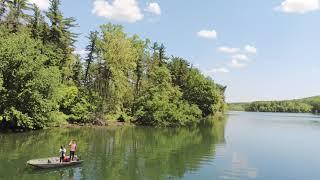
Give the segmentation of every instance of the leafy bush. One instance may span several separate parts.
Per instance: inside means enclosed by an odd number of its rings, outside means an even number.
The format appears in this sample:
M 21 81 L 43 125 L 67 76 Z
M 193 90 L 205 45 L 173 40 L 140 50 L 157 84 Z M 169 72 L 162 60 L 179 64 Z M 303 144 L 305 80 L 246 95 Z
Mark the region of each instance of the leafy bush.
M 172 87 L 170 73 L 165 67 L 160 67 L 155 69 L 150 78 L 151 80 L 149 86 L 144 90 L 142 98 L 141 96 L 136 103 L 137 111 L 135 114 L 135 116 L 137 123 L 145 125 L 160 126 L 182 126 L 194 124 L 201 116 L 201 111 L 197 106 L 188 104 L 187 102 L 182 99 L 182 93 L 180 92 L 178 87 Z
M 9 126 L 9 128 L 35 129 L 44 127 L 47 123 L 47 113 L 50 112 L 55 105 L 52 99 L 52 93 L 56 88 L 55 83 L 59 82 L 59 73 L 50 67 L 47 67 L 43 65 L 47 58 L 38 50 L 42 45 L 39 41 L 32 39 L 26 34 L 20 33 L 2 37 L 0 40 L 0 68 L 1 72 L 0 77 L 1 81 L 0 96 L 1 101 L 0 106 L 0 112 L 3 116 L 2 122 L 2 126 Z

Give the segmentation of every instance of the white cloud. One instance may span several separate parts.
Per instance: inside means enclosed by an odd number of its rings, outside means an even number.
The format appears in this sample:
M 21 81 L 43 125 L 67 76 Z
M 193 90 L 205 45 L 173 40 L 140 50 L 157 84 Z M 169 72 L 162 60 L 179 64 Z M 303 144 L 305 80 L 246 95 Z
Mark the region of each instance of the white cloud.
M 152 13 L 156 15 L 161 15 L 161 9 L 159 4 L 154 2 L 151 3 L 150 2 L 145 10 L 146 11 Z
M 218 48 L 218 52 L 219 51 L 223 53 L 227 53 L 230 56 L 231 60 L 232 61 L 228 64 L 228 67 L 233 68 L 242 68 L 247 67 L 249 62 L 250 62 L 250 58 L 252 54 L 256 54 L 257 52 L 257 48 L 253 46 L 249 45 L 246 45 L 242 48 L 233 48 L 225 46 L 222 46 Z
M 253 46 L 249 45 L 246 45 L 244 49 L 247 53 L 256 54 L 257 52 L 257 48 Z
M 255 47 L 250 45 L 246 45 L 243 49 L 230 47 L 224 46 L 218 47 L 218 51 L 223 53 L 232 54 L 241 52 L 243 53 L 252 54 L 256 54 L 257 52 L 257 48 Z
M 237 59 L 233 59 L 229 65 L 229 67 L 236 68 L 243 68 L 247 66 L 248 65 L 244 63 L 240 63 Z
M 49 3 L 50 5 L 49 0 L 28 0 L 28 2 L 32 4 L 36 4 L 41 10 L 47 10 L 49 7 Z
M 226 53 L 231 54 L 239 52 L 241 50 L 238 48 L 234 48 L 223 46 L 221 47 L 219 47 L 218 50 L 219 51 L 223 53 Z
M 232 58 L 232 59 L 236 60 L 247 61 L 249 60 L 248 56 L 244 54 L 235 54 L 237 55 L 233 55 Z
M 281 3 L 282 4 L 274 9 L 287 13 L 298 13 L 302 14 L 308 12 L 318 10 L 320 9 L 320 1 L 318 0 L 285 0 Z
M 213 39 L 217 38 L 217 32 L 214 30 L 202 30 L 200 31 L 196 34 L 200 37 L 209 39 Z
M 110 2 L 106 0 L 95 0 L 94 3 L 94 7 L 92 11 L 92 13 L 98 16 L 104 17 L 108 19 L 121 21 L 125 21 L 133 23 L 143 19 L 144 15 L 142 14 L 137 2 L 137 0 L 113 0 L 112 3 L 108 3 Z

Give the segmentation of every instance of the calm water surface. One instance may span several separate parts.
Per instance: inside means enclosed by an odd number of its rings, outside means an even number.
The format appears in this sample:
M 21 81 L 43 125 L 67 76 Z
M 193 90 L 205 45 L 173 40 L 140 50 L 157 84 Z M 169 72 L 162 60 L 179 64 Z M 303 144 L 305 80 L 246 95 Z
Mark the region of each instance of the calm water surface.
M 40 180 L 45 179 L 109 179 L 113 180 L 130 179 L 136 180 L 153 179 L 259 179 L 269 180 L 274 179 L 282 180 L 287 179 L 320 179 L 320 116 L 308 114 L 251 113 L 241 112 L 229 112 L 225 119 L 221 119 L 202 127 L 187 129 L 160 129 L 135 127 L 105 128 L 92 128 L 56 129 L 17 134 L 0 134 L 0 179 Z M 60 145 L 68 143 L 70 139 L 78 139 L 79 154 L 85 161 L 82 166 L 51 170 L 35 170 L 26 166 L 25 162 L 30 159 L 57 156 Z

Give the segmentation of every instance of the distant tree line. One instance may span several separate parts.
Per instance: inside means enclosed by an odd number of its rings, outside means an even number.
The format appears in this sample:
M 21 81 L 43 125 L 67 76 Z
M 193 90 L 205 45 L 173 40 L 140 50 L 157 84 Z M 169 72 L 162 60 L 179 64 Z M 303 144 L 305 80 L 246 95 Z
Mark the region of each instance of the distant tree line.
M 186 126 L 198 123 L 202 117 L 216 114 L 224 111 L 225 105 L 224 94 L 226 87 L 217 84 L 213 80 L 202 75 L 198 69 L 192 67 L 188 61 L 178 57 L 167 57 L 166 49 L 163 44 L 153 43 L 149 40 L 143 40 L 137 35 L 129 36 L 124 32 L 122 26 L 110 24 L 102 25 L 100 29 L 92 32 L 88 35 L 89 43 L 87 47 L 88 54 L 84 59 L 74 53 L 74 44 L 78 35 L 72 32 L 72 28 L 77 26 L 75 19 L 71 17 L 65 17 L 60 9 L 60 0 L 50 0 L 50 6 L 47 12 L 43 12 L 34 4 L 28 4 L 28 0 L 0 0 L 0 129 L 40 129 L 47 126 L 58 125 L 68 122 L 75 123 L 89 123 L 97 119 L 104 120 L 115 120 L 121 118 L 141 125 L 162 126 Z
M 270 101 L 272 102 L 255 102 L 251 103 L 247 106 L 245 108 L 246 111 L 263 112 L 281 112 L 300 113 L 304 113 L 311 112 L 312 108 L 312 106 L 308 104 L 301 102 L 296 102 L 278 101 L 280 102 L 274 101 Z
M 302 113 L 320 113 L 320 96 L 316 96 L 314 97 L 306 98 L 293 100 L 279 101 L 261 101 L 249 103 L 233 103 L 229 104 L 229 110 L 243 111 L 256 112 L 281 112 Z

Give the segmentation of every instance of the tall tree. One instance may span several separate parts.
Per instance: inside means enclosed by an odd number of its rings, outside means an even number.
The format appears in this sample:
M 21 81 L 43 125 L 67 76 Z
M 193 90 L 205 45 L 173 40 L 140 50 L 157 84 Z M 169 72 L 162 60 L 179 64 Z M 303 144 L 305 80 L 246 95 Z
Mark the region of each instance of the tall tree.
M 50 5 L 49 9 L 47 13 L 47 16 L 51 23 L 51 29 L 50 40 L 59 44 L 62 48 L 66 48 L 70 46 L 72 46 L 75 41 L 76 35 L 70 31 L 70 29 L 76 26 L 75 20 L 73 17 L 67 18 L 65 18 L 60 10 L 60 0 L 50 0 Z
M 185 60 L 181 58 L 177 57 L 173 57 L 168 65 L 169 70 L 170 69 L 172 76 L 173 83 L 178 86 L 181 87 L 185 86 L 185 84 L 189 75 L 190 68 L 189 67 L 189 63 Z
M 150 56 L 147 62 L 147 76 L 149 77 L 151 73 L 159 64 L 159 46 L 157 42 L 155 42 L 147 49 L 151 50 L 149 52 Z
M 86 85 L 88 85 L 89 81 L 89 73 L 91 66 L 91 65 L 94 61 L 95 57 L 97 54 L 97 44 L 98 32 L 96 31 L 91 31 L 89 37 L 89 45 L 85 48 L 87 49 L 85 50 L 89 52 L 86 58 L 86 62 L 85 75 L 84 80 Z
M 141 40 L 138 35 L 134 35 L 131 39 L 132 39 L 132 42 L 134 54 L 134 58 L 136 62 L 136 66 L 134 72 L 133 80 L 134 86 L 134 97 L 133 102 L 137 101 L 136 100 L 140 95 L 141 90 L 142 86 L 143 76 L 145 75 L 147 68 L 146 70 L 147 63 L 148 53 L 146 50 L 147 46 L 148 47 L 149 42 L 148 38 L 146 41 Z M 135 106 L 134 102 L 132 105 L 132 109 L 131 113 L 134 113 L 135 111 Z
M 37 5 L 35 4 L 32 5 L 33 17 L 32 15 L 30 23 L 31 29 L 32 37 L 36 39 L 40 39 L 39 38 L 44 35 L 43 34 L 44 29 L 43 28 L 45 23 L 44 18 L 41 13 L 41 11 Z
M 71 32 L 71 28 L 75 27 L 76 26 L 74 18 L 65 18 L 59 8 L 60 8 L 60 0 L 50 0 L 50 5 L 49 9 L 47 13 L 47 16 L 51 23 L 50 35 L 49 36 L 49 41 L 57 46 L 57 48 L 61 49 L 63 53 L 63 56 L 59 63 L 59 67 L 62 72 L 62 77 L 65 82 L 71 78 L 72 78 L 72 67 L 75 63 L 76 58 L 75 58 L 73 54 L 72 54 L 74 50 L 73 45 L 75 41 L 75 39 L 77 35 L 76 34 Z
M 159 46 L 157 42 L 154 42 L 151 48 L 152 52 L 152 54 L 153 62 L 154 62 L 158 61 L 159 55 Z
M 49 37 L 52 42 L 60 42 L 60 41 L 62 37 L 62 30 L 61 25 L 63 20 L 63 16 L 59 8 L 60 4 L 60 0 L 50 0 L 50 6 L 47 13 L 46 14 L 51 23 L 51 32 L 50 37 Z
M 102 31 L 102 38 L 99 42 L 99 50 L 101 53 L 103 60 L 101 64 L 101 74 L 98 79 L 99 79 L 99 86 L 104 88 L 103 93 L 108 93 L 104 95 L 108 98 L 108 104 L 109 112 L 121 112 L 124 108 L 124 102 L 133 97 L 127 97 L 127 95 L 131 95 L 130 91 L 132 91 L 132 79 L 127 77 L 131 77 L 136 66 L 136 55 L 134 47 L 132 44 L 132 42 L 123 31 L 123 26 L 108 24 L 101 27 Z
M 158 47 L 159 53 L 159 66 L 161 66 L 165 64 L 167 59 L 168 59 L 165 54 L 166 50 L 165 52 L 166 49 L 164 45 L 165 44 L 161 44 L 159 48 Z
M 23 22 L 26 22 L 29 17 L 30 16 L 23 11 L 31 9 L 30 8 L 28 2 L 28 0 L 8 0 L 9 10 L 9 12 L 7 18 L 7 27 L 14 33 L 18 31 Z
M 81 59 L 79 55 L 77 55 L 76 58 L 75 64 L 73 66 L 73 76 L 72 78 L 74 82 L 75 82 L 78 87 L 80 87 L 82 84 L 82 77 L 83 71 L 81 61 Z

